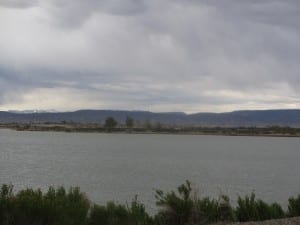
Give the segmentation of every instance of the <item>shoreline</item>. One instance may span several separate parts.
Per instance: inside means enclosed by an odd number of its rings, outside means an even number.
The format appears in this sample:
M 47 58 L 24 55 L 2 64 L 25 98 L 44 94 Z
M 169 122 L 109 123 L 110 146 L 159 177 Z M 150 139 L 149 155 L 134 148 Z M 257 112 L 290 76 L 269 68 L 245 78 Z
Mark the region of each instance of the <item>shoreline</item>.
M 281 137 L 300 138 L 300 128 L 282 127 L 213 127 L 178 127 L 156 128 L 147 128 L 137 127 L 131 128 L 121 127 L 111 128 L 109 129 L 99 125 L 93 124 L 71 124 L 49 123 L 13 123 L 11 124 L 0 124 L 0 129 L 9 129 L 17 131 L 25 131 L 52 132 L 80 133 L 96 133 L 119 134 L 152 134 L 175 135 L 199 135 L 203 136 L 207 135 L 212 136 L 234 136 L 265 137 Z

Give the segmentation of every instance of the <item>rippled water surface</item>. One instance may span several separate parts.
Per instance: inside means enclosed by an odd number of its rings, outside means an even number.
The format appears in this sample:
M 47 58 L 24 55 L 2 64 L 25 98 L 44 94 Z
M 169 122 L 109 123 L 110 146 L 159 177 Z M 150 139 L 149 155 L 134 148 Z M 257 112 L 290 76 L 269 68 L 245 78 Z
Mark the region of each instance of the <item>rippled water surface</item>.
M 49 185 L 80 186 L 93 202 L 102 203 L 112 199 L 121 202 L 129 201 L 137 194 L 150 210 L 155 206 L 154 190 L 159 188 L 165 190 L 173 189 L 188 179 L 199 189 L 199 195 L 206 195 L 215 196 L 221 193 L 227 194 L 234 199 L 240 194 L 248 193 L 254 190 L 257 195 L 268 201 L 277 201 L 285 204 L 289 196 L 300 194 L 300 138 L 243 137 L 179 135 L 114 134 L 82 133 L 35 132 L 0 130 L 0 183 L 12 183 L 16 189 L 30 187 L 46 189 Z

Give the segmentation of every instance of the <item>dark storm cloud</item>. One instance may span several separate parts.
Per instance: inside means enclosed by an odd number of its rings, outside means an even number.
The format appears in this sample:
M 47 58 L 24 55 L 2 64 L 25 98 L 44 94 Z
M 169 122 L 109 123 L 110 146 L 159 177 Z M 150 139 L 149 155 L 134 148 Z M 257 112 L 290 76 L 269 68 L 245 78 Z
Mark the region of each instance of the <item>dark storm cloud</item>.
M 74 0 L 6 1 L 0 0 L 0 24 L 2 31 L 0 38 L 0 64 L 7 72 L 0 71 L 0 79 L 3 96 L 10 96 L 15 86 L 23 94 L 19 94 L 22 108 L 28 103 L 28 107 L 36 104 L 38 95 L 45 95 L 45 99 L 51 99 L 52 94 L 59 93 L 55 101 L 43 102 L 47 106 L 59 107 L 64 104 L 60 100 L 74 95 L 81 99 L 82 107 L 127 108 L 137 107 L 137 109 L 201 111 L 220 111 L 251 107 L 258 108 L 300 107 L 300 78 L 299 74 L 300 44 L 300 2 L 296 0 L 251 0 L 247 1 L 233 0 L 220 1 L 216 0 L 177 0 L 153 1 L 131 0 L 91 1 Z M 81 107 L 79 103 L 68 108 Z M 6 102 L 2 101 L 3 108 Z
M 143 0 L 112 0 L 108 1 L 104 0 L 92 0 L 88 1 L 76 0 L 71 1 L 69 0 L 49 0 L 47 6 L 50 11 L 55 17 L 56 23 L 64 27 L 77 28 L 83 24 L 95 13 L 100 12 L 117 15 L 132 15 L 143 12 L 145 9 L 145 5 Z

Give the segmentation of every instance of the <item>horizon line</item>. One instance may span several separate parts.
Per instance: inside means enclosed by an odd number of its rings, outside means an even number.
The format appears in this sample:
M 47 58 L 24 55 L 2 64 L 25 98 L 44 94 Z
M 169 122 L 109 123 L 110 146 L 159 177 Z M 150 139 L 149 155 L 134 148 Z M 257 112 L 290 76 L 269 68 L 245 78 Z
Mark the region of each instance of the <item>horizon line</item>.
M 197 112 L 189 113 L 182 111 L 158 111 L 142 110 L 118 109 L 98 109 L 88 108 L 86 109 L 82 108 L 84 109 L 66 110 L 59 110 L 51 109 L 47 110 L 39 109 L 35 109 L 15 110 L 0 110 L 0 112 L 15 113 L 22 113 L 26 114 L 37 113 L 69 113 L 83 111 L 113 111 L 134 112 L 140 112 L 161 113 L 177 113 L 189 115 L 204 113 L 220 114 L 225 113 L 241 112 L 262 111 L 281 111 L 288 110 L 286 111 L 300 110 L 300 108 L 279 108 L 271 109 L 273 108 L 265 109 L 239 109 L 228 111 L 217 112 L 209 111 L 201 111 Z

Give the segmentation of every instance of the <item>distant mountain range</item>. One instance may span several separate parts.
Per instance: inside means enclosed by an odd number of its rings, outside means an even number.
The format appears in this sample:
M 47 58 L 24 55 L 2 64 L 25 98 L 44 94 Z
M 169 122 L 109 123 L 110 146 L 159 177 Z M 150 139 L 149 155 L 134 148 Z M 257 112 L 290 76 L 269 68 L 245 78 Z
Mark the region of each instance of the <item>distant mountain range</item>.
M 272 126 L 281 126 L 300 127 L 300 110 L 256 110 L 236 111 L 225 113 L 204 113 L 188 114 L 180 112 L 158 113 L 143 111 L 106 110 L 82 110 L 71 112 L 33 112 L 29 111 L 19 112 L 12 112 L 0 111 L 0 123 L 19 123 L 40 122 L 59 123 L 63 121 L 79 123 L 103 123 L 108 116 L 112 116 L 119 122 L 123 123 L 126 119 L 127 115 L 140 123 L 144 123 L 146 121 L 153 123 L 159 122 L 163 124 L 175 125 L 198 126 L 212 126 L 231 127 L 248 126 L 246 127 L 255 126 L 261 127 Z

